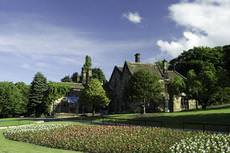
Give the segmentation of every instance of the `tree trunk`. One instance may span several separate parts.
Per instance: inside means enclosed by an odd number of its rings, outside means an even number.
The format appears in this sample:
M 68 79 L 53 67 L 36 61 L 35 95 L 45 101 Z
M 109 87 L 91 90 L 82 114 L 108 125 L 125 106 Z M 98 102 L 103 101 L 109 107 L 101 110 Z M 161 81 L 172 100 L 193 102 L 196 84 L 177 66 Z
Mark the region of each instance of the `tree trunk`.
M 147 113 L 146 112 L 146 108 L 144 103 L 143 110 L 143 114 Z
M 142 108 L 141 113 L 141 114 L 145 114 L 146 112 L 145 100 L 144 98 L 143 103 L 141 106 L 141 110 Z
M 93 104 L 92 111 L 92 116 L 95 116 L 95 106 Z
M 85 114 L 85 108 L 86 107 L 82 106 L 82 112 L 81 112 L 84 116 Z
M 202 109 L 205 110 L 206 110 L 207 105 L 206 102 L 202 105 Z
M 198 110 L 198 92 L 196 92 L 196 110 Z

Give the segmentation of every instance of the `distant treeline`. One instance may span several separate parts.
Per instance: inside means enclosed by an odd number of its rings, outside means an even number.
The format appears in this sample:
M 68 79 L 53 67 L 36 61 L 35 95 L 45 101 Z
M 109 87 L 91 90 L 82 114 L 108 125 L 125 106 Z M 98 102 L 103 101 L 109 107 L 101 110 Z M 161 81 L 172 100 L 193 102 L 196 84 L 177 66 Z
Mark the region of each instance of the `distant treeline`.
M 29 91 L 29 86 L 22 82 L 15 83 L 15 84 L 11 82 L 0 82 L 0 117 L 5 117 L 19 115 L 26 114 L 27 112 L 28 99 Z
M 11 117 L 23 115 L 24 116 L 36 115 L 40 116 L 42 114 L 46 115 L 50 115 L 50 111 L 52 102 L 57 99 L 61 97 L 66 95 L 70 90 L 72 88 L 70 84 L 64 83 L 47 82 L 45 78 L 41 73 L 36 73 L 35 78 L 31 84 L 32 85 L 26 85 L 25 83 L 21 82 L 16 83 L 8 82 L 0 82 L 0 117 Z M 43 82 L 41 78 L 41 76 L 43 78 Z

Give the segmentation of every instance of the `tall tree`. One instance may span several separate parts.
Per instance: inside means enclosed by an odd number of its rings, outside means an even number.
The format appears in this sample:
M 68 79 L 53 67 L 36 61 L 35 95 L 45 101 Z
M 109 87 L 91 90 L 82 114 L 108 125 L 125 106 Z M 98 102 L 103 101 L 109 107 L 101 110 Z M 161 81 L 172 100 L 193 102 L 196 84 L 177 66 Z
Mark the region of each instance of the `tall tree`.
M 88 84 L 91 78 L 92 73 L 91 68 L 92 64 L 91 57 L 87 55 L 85 58 L 85 62 L 82 69 L 81 80 L 82 83 L 84 84 Z
M 230 104 L 230 87 L 220 88 L 222 87 L 217 87 L 216 90 L 217 91 L 213 94 L 209 96 L 212 98 L 210 98 L 214 105 L 226 104 Z
M 105 76 L 103 72 L 100 68 L 93 68 L 92 71 L 92 78 L 97 79 L 101 82 L 104 83 L 106 80 Z
M 158 78 L 150 72 L 146 70 L 139 70 L 141 71 L 136 72 L 131 78 L 126 89 L 126 96 L 129 97 L 129 100 L 138 104 L 140 104 L 142 111 L 141 113 L 145 113 L 145 109 L 147 104 L 150 103 L 151 100 L 158 99 L 161 97 L 162 90 L 162 86 L 159 82 L 159 78 Z
M 168 88 L 170 95 L 171 93 L 174 97 L 175 95 L 178 96 L 183 92 L 185 91 L 186 87 L 186 85 L 183 79 L 184 78 L 182 78 L 178 76 L 176 76 L 169 84 L 169 90 Z
M 224 53 L 224 60 L 225 68 L 230 71 L 230 45 L 225 46 L 223 47 Z
M 195 47 L 192 49 L 187 50 L 189 51 L 184 52 L 176 58 L 170 61 L 170 67 L 171 69 L 175 68 L 179 72 L 188 78 L 187 83 L 187 88 L 190 98 L 194 98 L 198 100 L 201 105 L 205 108 L 209 105 L 217 103 L 220 99 L 220 95 L 223 95 L 229 92 L 224 88 L 228 88 L 230 85 L 230 74 L 229 70 L 230 70 L 229 66 L 230 56 L 230 45 L 227 46 L 210 48 L 208 47 Z
M 202 65 L 205 63 L 212 63 L 216 69 L 217 69 L 224 66 L 223 57 L 224 55 L 222 47 L 217 47 L 213 48 L 207 47 L 195 47 L 192 49 L 187 50 L 189 51 L 184 52 L 176 58 L 170 61 L 171 66 L 169 67 L 172 69 L 174 68 L 179 72 L 185 76 L 186 76 L 188 72 L 190 69 L 194 69 L 197 73 L 200 73 L 202 70 Z
M 93 79 L 88 83 L 90 84 L 87 84 L 80 97 L 80 101 L 84 106 L 84 104 L 87 105 L 87 104 L 92 106 L 92 113 L 93 117 L 95 115 L 95 111 L 97 107 L 102 106 L 100 107 L 107 106 L 109 103 L 109 99 L 106 95 L 106 93 L 102 86 L 102 83 L 97 79 Z
M 0 82 L 0 116 L 5 117 L 6 117 L 10 115 L 15 116 L 13 115 L 17 115 L 24 114 L 26 111 L 26 105 L 24 99 L 23 101 L 23 96 L 19 89 L 11 82 Z
M 226 74 L 227 78 L 226 76 L 223 80 L 226 80 L 225 83 L 227 86 L 230 86 L 230 45 L 225 46 L 223 47 L 224 53 L 224 66 L 226 73 L 223 74 Z
M 72 80 L 69 75 L 64 76 L 61 80 L 61 82 L 72 82 Z
M 31 84 L 29 98 L 29 105 L 28 103 L 29 113 L 31 114 L 35 114 L 37 116 L 41 116 L 39 115 L 48 113 L 47 98 L 48 91 L 48 87 L 47 80 L 42 73 L 38 72 L 39 73 L 36 73 L 34 78 Z
M 87 55 L 85 58 L 85 62 L 83 66 L 85 68 L 83 69 L 89 70 L 90 69 L 92 65 L 92 61 L 90 56 Z
M 202 85 L 202 89 L 199 95 L 199 99 L 201 104 L 204 110 L 207 106 L 211 104 L 212 101 L 210 101 L 211 99 L 210 100 L 211 95 L 212 95 L 216 92 L 217 78 L 216 71 L 214 65 L 210 63 L 209 63 L 202 66 L 202 71 L 198 74 L 200 82 L 201 80 Z
M 197 75 L 193 69 L 192 69 L 188 71 L 186 83 L 187 91 L 187 95 L 188 93 L 189 98 L 197 100 L 196 101 L 196 108 L 198 108 L 198 104 L 199 96 L 198 98 L 200 91 L 201 93 L 202 88 L 202 84 Z
M 19 90 L 22 95 L 23 104 L 23 108 L 24 108 L 23 112 L 27 112 L 27 108 L 29 100 L 29 96 L 30 86 L 26 84 L 23 82 L 17 82 L 15 85 Z
M 79 72 L 76 72 L 72 74 L 71 79 L 73 82 L 78 83 L 79 81 L 79 77 L 80 77 L 78 73 Z
M 187 76 L 188 80 L 187 79 L 188 92 L 191 98 L 198 100 L 199 104 L 201 104 L 203 109 L 204 109 L 214 101 L 213 98 L 212 98 L 216 91 L 217 79 L 216 71 L 214 65 L 210 63 L 207 63 L 203 65 L 201 69 L 203 70 L 198 73 L 198 74 L 193 70 L 191 70 L 189 71 Z

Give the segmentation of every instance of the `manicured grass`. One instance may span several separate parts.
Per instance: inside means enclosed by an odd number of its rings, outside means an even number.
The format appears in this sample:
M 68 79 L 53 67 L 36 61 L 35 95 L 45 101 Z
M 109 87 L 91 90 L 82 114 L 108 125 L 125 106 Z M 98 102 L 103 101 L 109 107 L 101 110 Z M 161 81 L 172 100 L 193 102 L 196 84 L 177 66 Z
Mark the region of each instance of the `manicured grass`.
M 8 118 L 6 119 L 0 119 L 0 127 L 2 127 L 15 126 L 27 124 L 31 124 L 35 122 L 31 120 L 18 119 L 16 118 Z
M 108 115 L 103 117 L 99 116 L 92 117 L 92 116 L 85 117 L 81 117 L 81 116 L 65 119 L 62 120 L 70 121 L 89 122 L 94 121 L 91 123 L 97 123 L 95 122 L 101 123 L 102 121 L 106 122 L 131 124 L 136 125 L 144 125 L 157 126 L 171 128 L 178 128 L 182 129 L 183 127 L 186 129 L 196 129 L 203 130 L 203 124 L 205 124 L 205 129 L 208 130 L 219 131 L 223 132 L 225 131 L 230 132 L 230 107 L 225 107 L 227 108 L 212 109 L 206 110 L 197 110 L 184 112 L 162 113 L 164 112 L 158 113 L 148 113 L 144 115 L 138 114 L 120 114 Z M 194 123 L 199 123 L 196 125 L 190 124 L 191 122 Z M 210 124 L 214 124 L 215 125 L 210 125 Z
M 111 119 L 109 118 L 121 119 L 125 119 L 129 121 L 134 122 L 140 120 L 149 122 L 158 121 L 162 121 L 164 127 L 177 128 L 181 128 L 184 126 L 181 124 L 188 122 L 202 123 L 221 124 L 229 124 L 230 126 L 230 108 L 224 108 L 220 109 L 205 110 L 193 111 L 183 112 L 163 113 L 148 113 L 144 115 L 138 114 L 120 114 L 110 115 L 105 118 Z M 189 127 L 193 125 L 185 125 Z
M 48 147 L 43 147 L 27 143 L 13 141 L 11 140 L 5 139 L 3 135 L 3 130 L 0 130 L 0 153 L 75 153 L 77 152 L 63 150 L 47 148 Z
M 108 117 L 118 118 L 123 119 L 131 119 L 140 118 L 157 117 L 162 117 L 167 116 L 174 117 L 178 117 L 182 116 L 183 117 L 190 116 L 194 116 L 201 115 L 206 116 L 215 114 L 218 115 L 224 114 L 225 115 L 230 115 L 230 107 L 228 108 L 217 109 L 207 110 L 202 110 L 182 112 L 163 113 L 147 113 L 143 115 L 139 114 L 121 114 L 109 115 Z

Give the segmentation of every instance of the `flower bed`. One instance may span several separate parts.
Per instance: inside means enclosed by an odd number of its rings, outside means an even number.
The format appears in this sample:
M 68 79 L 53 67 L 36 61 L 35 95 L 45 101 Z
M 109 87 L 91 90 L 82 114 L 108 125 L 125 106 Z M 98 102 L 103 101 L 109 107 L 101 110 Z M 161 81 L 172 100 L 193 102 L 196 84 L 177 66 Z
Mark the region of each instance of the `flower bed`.
M 181 140 L 180 142 L 173 145 L 170 149 L 172 153 L 180 153 L 178 152 L 185 153 L 183 152 L 190 153 L 195 153 L 193 152 L 200 153 L 230 153 L 230 135 L 217 134 L 209 135 L 205 134 L 201 134 L 199 135 Z
M 95 153 L 124 152 L 146 152 L 144 153 L 153 152 L 157 153 L 164 152 L 172 152 L 176 142 L 181 142 L 181 140 L 186 140 L 190 137 L 201 135 L 201 133 L 197 132 L 186 132 L 178 130 L 174 130 L 161 128 L 156 128 L 133 126 L 94 126 L 64 125 L 46 125 L 41 126 L 30 127 L 12 130 L 5 132 L 5 135 L 8 139 L 26 142 L 49 147 L 80 151 L 87 152 Z M 229 141 L 229 136 L 225 139 Z
M 16 126 L 11 128 L 6 131 L 8 132 L 5 132 L 5 136 L 7 135 L 18 134 L 24 132 L 32 132 L 45 131 L 58 128 L 64 127 L 69 125 L 71 124 L 41 124 L 37 125 L 33 124 L 32 125 L 28 125 Z

